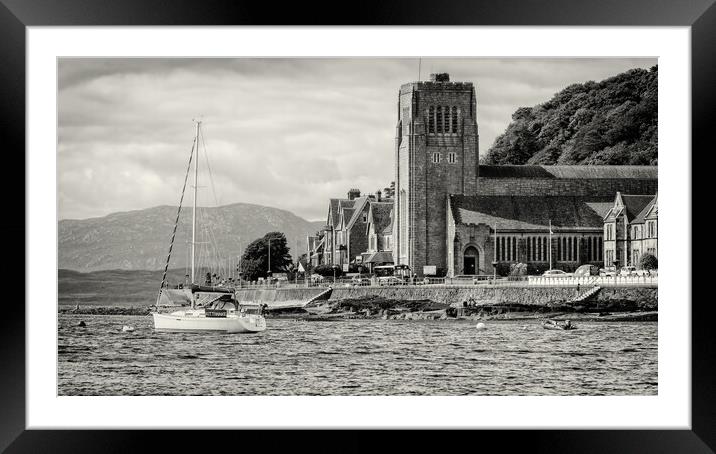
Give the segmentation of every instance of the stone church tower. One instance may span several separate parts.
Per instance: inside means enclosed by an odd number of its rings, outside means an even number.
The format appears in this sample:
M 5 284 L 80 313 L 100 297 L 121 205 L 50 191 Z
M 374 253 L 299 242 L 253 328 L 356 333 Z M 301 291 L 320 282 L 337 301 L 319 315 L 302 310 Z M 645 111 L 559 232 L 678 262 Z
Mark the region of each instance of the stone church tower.
M 430 265 L 446 270 L 446 215 L 448 194 L 474 195 L 477 190 L 478 164 L 478 138 L 475 88 L 472 83 L 450 81 L 448 74 L 432 74 L 429 81 L 404 84 L 400 87 L 398 105 L 398 121 L 396 129 L 395 184 L 395 195 L 393 244 L 394 264 L 408 264 L 412 271 L 419 275 L 423 275 L 423 266 Z

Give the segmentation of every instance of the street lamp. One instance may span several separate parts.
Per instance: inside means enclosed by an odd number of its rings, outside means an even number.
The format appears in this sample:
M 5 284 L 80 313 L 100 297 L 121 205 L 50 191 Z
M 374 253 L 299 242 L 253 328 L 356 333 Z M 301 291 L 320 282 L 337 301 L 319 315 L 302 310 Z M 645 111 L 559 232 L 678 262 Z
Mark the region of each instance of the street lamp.
M 615 268 L 614 281 L 616 286 L 617 281 L 618 271 L 618 266 L 620 262 L 620 260 L 616 259 L 613 262 L 613 264 Z
M 496 283 L 496 268 L 498 263 L 497 261 L 493 261 L 492 263 L 493 269 L 493 285 L 497 284 Z

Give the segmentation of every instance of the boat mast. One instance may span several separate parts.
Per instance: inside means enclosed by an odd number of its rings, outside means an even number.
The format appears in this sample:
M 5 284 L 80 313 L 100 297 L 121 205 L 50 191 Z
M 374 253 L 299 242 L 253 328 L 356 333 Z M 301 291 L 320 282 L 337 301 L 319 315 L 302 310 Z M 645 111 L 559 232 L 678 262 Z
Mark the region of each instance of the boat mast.
M 195 160 L 193 194 L 192 232 L 191 257 L 191 283 L 195 284 L 195 258 L 196 236 L 196 224 L 197 222 L 196 217 L 197 199 L 198 169 L 199 155 L 198 151 L 199 145 L 199 130 L 201 121 L 197 121 L 196 127 L 195 140 L 197 151 L 197 159 Z

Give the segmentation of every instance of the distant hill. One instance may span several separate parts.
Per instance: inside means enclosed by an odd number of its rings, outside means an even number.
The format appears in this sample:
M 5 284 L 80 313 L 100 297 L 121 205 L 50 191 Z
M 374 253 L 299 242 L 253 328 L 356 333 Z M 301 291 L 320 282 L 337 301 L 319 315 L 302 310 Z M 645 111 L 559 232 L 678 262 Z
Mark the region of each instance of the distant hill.
M 103 217 L 80 220 L 61 220 L 58 224 L 58 268 L 85 272 L 100 270 L 158 270 L 164 267 L 178 207 L 160 206 L 143 210 L 115 213 Z M 218 207 L 199 209 L 199 231 L 197 242 L 207 242 L 212 236 L 222 257 L 238 257 L 249 242 L 271 231 L 279 231 L 285 234 L 294 257 L 297 239 L 301 249 L 298 253 L 304 253 L 307 235 L 315 233 L 324 223 L 320 222 L 310 222 L 287 211 L 258 205 L 240 203 Z M 191 208 L 183 208 L 169 268 L 184 269 L 188 258 L 188 242 L 191 237 Z M 216 252 L 210 249 L 208 244 L 197 245 L 201 257 L 216 256 Z
M 657 165 L 658 67 L 654 66 L 650 70 L 634 69 L 602 81 L 571 85 L 558 93 L 550 100 L 538 106 L 520 108 L 513 114 L 511 123 L 503 134 L 498 137 L 484 158 L 484 164 L 536 164 Z
M 145 306 L 155 303 L 162 278 L 163 270 L 147 271 L 143 270 L 107 270 L 84 273 L 65 269 L 58 269 L 58 305 L 73 305 L 77 304 L 88 305 L 136 305 Z M 175 285 L 184 281 L 184 268 L 173 270 L 169 270 L 167 278 L 170 285 Z

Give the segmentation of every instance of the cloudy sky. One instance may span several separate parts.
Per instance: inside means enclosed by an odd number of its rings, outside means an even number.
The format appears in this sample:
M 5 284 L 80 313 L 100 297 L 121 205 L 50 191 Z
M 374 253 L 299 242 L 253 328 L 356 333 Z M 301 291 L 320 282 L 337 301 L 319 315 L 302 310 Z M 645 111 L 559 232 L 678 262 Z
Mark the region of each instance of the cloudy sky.
M 370 194 L 392 182 L 397 93 L 401 84 L 418 79 L 418 59 L 300 59 L 60 59 L 58 70 L 58 198 L 60 219 L 79 219 L 102 216 L 114 212 L 177 204 L 194 133 L 192 119 L 201 116 L 216 198 L 209 187 L 200 191 L 199 204 L 207 205 L 247 202 L 285 209 L 310 220 L 324 219 L 328 197 L 342 197 L 352 186 Z M 423 81 L 432 72 L 449 72 L 453 81 L 470 81 L 476 85 L 480 154 L 484 154 L 508 124 L 516 108 L 540 104 L 569 84 L 606 78 L 632 68 L 654 66 L 656 59 L 461 59 L 422 59 L 421 70 Z M 199 165 L 207 168 L 204 157 Z

